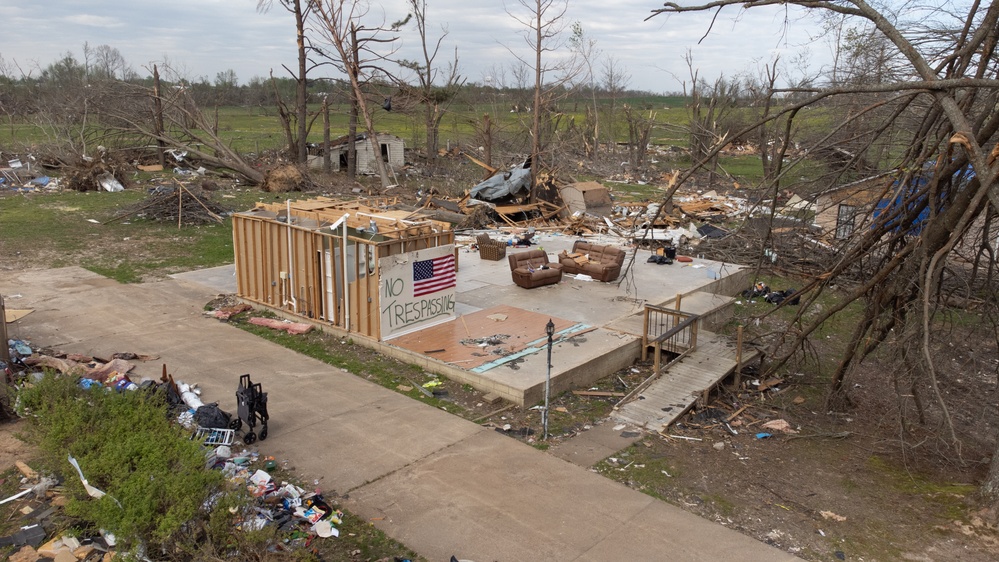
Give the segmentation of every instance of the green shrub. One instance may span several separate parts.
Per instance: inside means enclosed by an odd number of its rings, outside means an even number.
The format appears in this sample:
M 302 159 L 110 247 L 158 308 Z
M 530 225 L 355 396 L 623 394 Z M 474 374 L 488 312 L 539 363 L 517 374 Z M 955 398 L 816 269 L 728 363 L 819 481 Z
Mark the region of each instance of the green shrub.
M 203 446 L 169 418 L 164 400 L 159 394 L 140 391 L 113 392 L 99 387 L 84 391 L 72 377 L 47 375 L 42 380 L 22 390 L 19 395 L 19 412 L 31 421 L 24 437 L 40 447 L 44 468 L 63 477 L 69 500 L 65 512 L 99 528 L 112 532 L 127 550 L 143 543 L 150 549 L 176 550 L 207 515 L 203 505 L 222 490 L 224 478 L 221 472 L 207 469 Z M 68 460 L 69 454 L 77 459 L 90 485 L 108 494 L 98 500 L 88 496 L 78 476 Z

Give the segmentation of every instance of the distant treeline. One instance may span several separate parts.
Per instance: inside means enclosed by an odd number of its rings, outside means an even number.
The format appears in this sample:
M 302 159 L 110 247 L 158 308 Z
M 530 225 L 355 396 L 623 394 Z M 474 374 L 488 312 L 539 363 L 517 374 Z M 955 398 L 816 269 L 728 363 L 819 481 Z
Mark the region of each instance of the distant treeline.
M 147 69 L 144 76 L 135 71 L 114 48 L 104 45 L 94 48 L 85 47 L 85 58 L 80 60 L 70 53 L 36 72 L 26 72 L 19 67 L 0 58 L 0 102 L 7 117 L 35 113 L 39 107 L 62 103 L 82 93 L 80 89 L 117 81 L 148 87 L 153 87 L 152 68 Z M 278 99 L 294 100 L 296 81 L 290 77 L 253 77 L 241 83 L 234 70 L 221 71 L 213 78 L 203 76 L 193 79 L 178 76 L 167 63 L 157 69 L 164 89 L 184 88 L 199 107 L 238 106 L 274 106 Z M 626 103 L 638 109 L 656 109 L 685 106 L 686 98 L 679 93 L 659 94 L 637 90 L 608 90 L 599 85 L 566 88 L 561 97 L 562 103 L 619 106 Z M 469 82 L 462 86 L 458 95 L 461 103 L 472 105 L 493 104 L 501 111 L 529 111 L 533 92 L 532 85 L 517 87 Z M 330 78 L 309 78 L 308 83 L 309 104 L 321 104 L 325 97 L 331 104 L 349 103 L 349 89 L 345 80 Z M 383 82 L 368 84 L 371 96 L 406 96 L 408 85 Z

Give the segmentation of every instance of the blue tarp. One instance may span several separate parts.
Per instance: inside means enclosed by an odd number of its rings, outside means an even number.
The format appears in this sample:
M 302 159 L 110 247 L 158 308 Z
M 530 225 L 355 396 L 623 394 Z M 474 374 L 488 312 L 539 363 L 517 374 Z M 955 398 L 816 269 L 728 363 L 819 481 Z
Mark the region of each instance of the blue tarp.
M 927 194 L 919 194 L 926 186 L 935 163 L 930 163 L 921 175 L 913 178 L 905 189 L 899 189 L 900 184 L 896 181 L 893 187 L 893 197 L 879 201 L 876 205 L 873 215 L 875 221 L 871 228 L 876 228 L 879 223 L 878 219 L 883 213 L 891 216 L 888 225 L 889 230 L 897 232 L 905 229 L 908 235 L 917 236 L 921 233 L 924 224 L 929 218 L 931 205 L 926 204 Z M 960 190 L 975 177 L 974 171 L 969 168 L 963 168 L 954 174 L 951 186 Z M 913 210 L 922 207 L 918 215 L 910 220 L 907 224 L 901 224 Z M 940 202 L 938 207 L 942 210 L 945 206 L 944 200 L 948 197 L 946 191 L 939 193 Z

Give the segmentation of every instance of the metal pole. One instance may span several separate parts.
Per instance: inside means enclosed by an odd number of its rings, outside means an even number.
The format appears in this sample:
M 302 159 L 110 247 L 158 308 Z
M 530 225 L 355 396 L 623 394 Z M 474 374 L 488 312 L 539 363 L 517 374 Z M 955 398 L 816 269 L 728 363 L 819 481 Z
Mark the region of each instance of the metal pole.
M 11 361 L 9 352 L 8 339 L 5 316 L 5 305 L 2 295 L 0 295 L 0 359 L 9 365 Z
M 543 439 L 547 441 L 548 435 L 549 399 L 550 393 L 550 383 L 552 363 L 551 362 L 553 340 L 554 328 L 554 324 L 551 319 L 546 325 L 546 333 L 548 338 L 547 351 L 547 365 L 543 414 L 542 418 L 543 428 Z

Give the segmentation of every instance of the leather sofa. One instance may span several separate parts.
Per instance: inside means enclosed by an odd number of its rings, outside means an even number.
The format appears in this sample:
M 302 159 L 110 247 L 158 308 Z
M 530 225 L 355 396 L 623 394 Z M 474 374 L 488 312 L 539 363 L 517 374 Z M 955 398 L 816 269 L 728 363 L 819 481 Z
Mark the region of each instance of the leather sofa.
M 546 285 L 560 283 L 562 276 L 562 268 L 561 264 L 549 262 L 547 253 L 543 250 L 530 250 L 522 252 L 512 253 L 507 255 L 514 283 L 521 287 L 529 289 Z
M 578 239 L 574 244 L 571 254 L 564 252 L 558 256 L 564 272 L 574 274 L 585 274 L 597 280 L 605 282 L 614 281 L 620 274 L 626 254 L 623 249 L 611 246 L 594 244 Z

